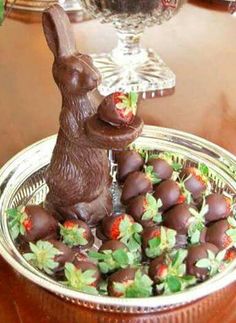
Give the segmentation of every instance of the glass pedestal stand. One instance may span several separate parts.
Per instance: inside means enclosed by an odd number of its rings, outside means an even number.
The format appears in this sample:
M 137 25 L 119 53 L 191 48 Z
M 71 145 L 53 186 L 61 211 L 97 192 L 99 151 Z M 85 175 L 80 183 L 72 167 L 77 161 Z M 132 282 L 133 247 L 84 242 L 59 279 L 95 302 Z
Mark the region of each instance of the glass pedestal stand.
M 137 32 L 129 32 L 117 30 L 118 38 L 118 45 L 111 53 L 105 54 L 92 55 L 94 61 L 94 65 L 98 68 L 102 76 L 102 83 L 99 88 L 100 93 L 103 95 L 107 95 L 113 92 L 120 91 L 128 92 L 132 91 L 137 92 L 142 92 L 142 97 L 170 94 L 174 89 L 176 82 L 176 78 L 174 73 L 170 69 L 156 53 L 150 49 L 143 49 L 140 45 L 140 38 L 143 32 L 143 28 Z

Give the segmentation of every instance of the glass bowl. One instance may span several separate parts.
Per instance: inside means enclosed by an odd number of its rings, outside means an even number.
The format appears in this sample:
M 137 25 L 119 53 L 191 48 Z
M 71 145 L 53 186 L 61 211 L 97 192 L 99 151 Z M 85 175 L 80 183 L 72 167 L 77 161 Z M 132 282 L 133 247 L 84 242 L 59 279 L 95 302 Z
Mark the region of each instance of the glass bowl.
M 142 299 L 123 299 L 104 296 L 96 296 L 85 294 L 69 288 L 57 282 L 31 266 L 22 256 L 14 244 L 9 233 L 5 211 L 8 208 L 15 207 L 21 204 L 30 203 L 41 203 L 44 199 L 48 189 L 45 183 L 44 176 L 44 172 L 50 160 L 53 148 L 56 140 L 56 136 L 52 136 L 36 143 L 22 151 L 10 160 L 0 171 L 0 190 L 1 194 L 0 199 L 0 252 L 3 257 L 14 269 L 33 282 L 67 300 L 80 305 L 99 310 L 112 312 L 133 313 L 147 313 L 173 309 L 181 305 L 188 304 L 212 293 L 220 290 L 236 280 L 236 260 L 231 263 L 225 270 L 207 281 L 181 292 L 172 295 L 158 296 Z M 150 126 L 145 126 L 142 134 L 135 142 L 136 147 L 140 147 L 151 150 L 165 150 L 177 154 L 176 161 L 190 165 L 194 165 L 200 162 L 206 164 L 210 169 L 210 176 L 214 181 L 214 191 L 219 192 L 225 191 L 236 197 L 236 158 L 231 154 L 218 146 L 203 139 L 180 131 Z

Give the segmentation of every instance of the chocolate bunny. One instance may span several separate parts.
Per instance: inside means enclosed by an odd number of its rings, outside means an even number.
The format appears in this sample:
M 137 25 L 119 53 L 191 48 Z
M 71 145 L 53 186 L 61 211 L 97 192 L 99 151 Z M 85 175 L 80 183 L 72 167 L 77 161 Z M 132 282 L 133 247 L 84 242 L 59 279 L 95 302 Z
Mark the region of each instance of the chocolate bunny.
M 75 41 L 69 20 L 66 14 L 59 5 L 53 5 L 43 13 L 43 26 L 46 39 L 49 47 L 54 54 L 53 73 L 53 77 L 61 92 L 62 98 L 62 108 L 60 116 L 60 127 L 56 145 L 54 149 L 51 161 L 46 173 L 46 181 L 49 188 L 49 192 L 46 199 L 46 207 L 55 212 L 59 220 L 64 220 L 70 218 L 79 218 L 86 221 L 89 225 L 95 225 L 105 216 L 111 212 L 112 208 L 112 202 L 109 190 L 110 182 L 108 158 L 106 150 L 94 148 L 86 135 L 85 128 L 85 121 L 90 117 L 96 113 L 96 109 L 88 98 L 88 93 L 97 87 L 100 82 L 100 74 L 93 65 L 90 57 L 82 54 L 77 51 Z

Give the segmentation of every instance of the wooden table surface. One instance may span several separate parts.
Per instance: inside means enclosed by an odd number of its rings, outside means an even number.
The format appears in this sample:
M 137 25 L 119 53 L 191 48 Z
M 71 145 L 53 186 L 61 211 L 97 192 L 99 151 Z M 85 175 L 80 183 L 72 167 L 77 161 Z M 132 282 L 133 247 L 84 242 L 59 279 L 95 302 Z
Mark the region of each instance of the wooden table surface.
M 165 60 L 177 75 L 177 84 L 175 94 L 171 96 L 142 101 L 139 112 L 144 119 L 145 123 L 184 130 L 206 138 L 220 145 L 234 153 L 236 153 L 236 18 L 212 5 L 203 6 L 192 3 L 185 6 L 180 13 L 166 24 L 147 29 L 143 41 L 143 45 L 153 47 Z M 46 45 L 40 24 L 26 24 L 19 21 L 7 19 L 0 29 L 0 165 L 4 164 L 9 158 L 28 145 L 57 131 L 61 100 L 59 93 L 53 81 L 51 73 L 52 56 Z M 96 312 L 67 303 L 27 281 L 15 272 L 1 258 L 0 265 L 0 323 L 30 323 L 117 322 L 221 322 L 228 323 L 236 321 L 236 285 L 231 286 L 218 294 L 195 304 L 190 316 L 190 306 L 184 312 L 180 309 L 173 312 L 136 316 L 130 316 Z M 89 21 L 73 25 L 79 49 L 83 52 L 98 52 L 111 50 L 116 45 L 116 36 L 111 26 L 94 21 Z

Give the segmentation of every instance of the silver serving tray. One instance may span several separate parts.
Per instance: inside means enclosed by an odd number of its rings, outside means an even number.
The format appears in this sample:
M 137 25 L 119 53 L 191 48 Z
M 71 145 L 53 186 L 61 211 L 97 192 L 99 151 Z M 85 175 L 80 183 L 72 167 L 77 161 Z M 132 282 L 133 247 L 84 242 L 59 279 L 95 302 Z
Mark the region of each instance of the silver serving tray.
M 51 136 L 36 143 L 23 150 L 9 161 L 0 171 L 0 252 L 3 257 L 13 268 L 33 282 L 67 300 L 77 304 L 102 311 L 136 313 L 147 313 L 171 309 L 181 305 L 189 303 L 219 290 L 225 287 L 236 280 L 236 260 L 229 265 L 226 270 L 205 282 L 184 291 L 171 295 L 153 297 L 142 299 L 123 299 L 104 296 L 96 296 L 85 294 L 69 288 L 57 282 L 31 266 L 21 255 L 14 244 L 9 234 L 5 210 L 23 203 L 41 203 L 44 199 L 47 192 L 47 188 L 44 178 L 44 171 L 50 161 L 53 148 L 55 144 L 56 136 Z M 218 192 L 226 191 L 236 197 L 236 157 L 218 146 L 203 139 L 180 131 L 150 126 L 145 126 L 142 135 L 135 142 L 135 146 L 151 150 L 159 150 L 168 151 L 173 153 L 173 159 L 180 162 L 193 165 L 199 162 L 204 163 L 210 167 L 211 171 L 210 176 L 215 182 L 214 190 Z

